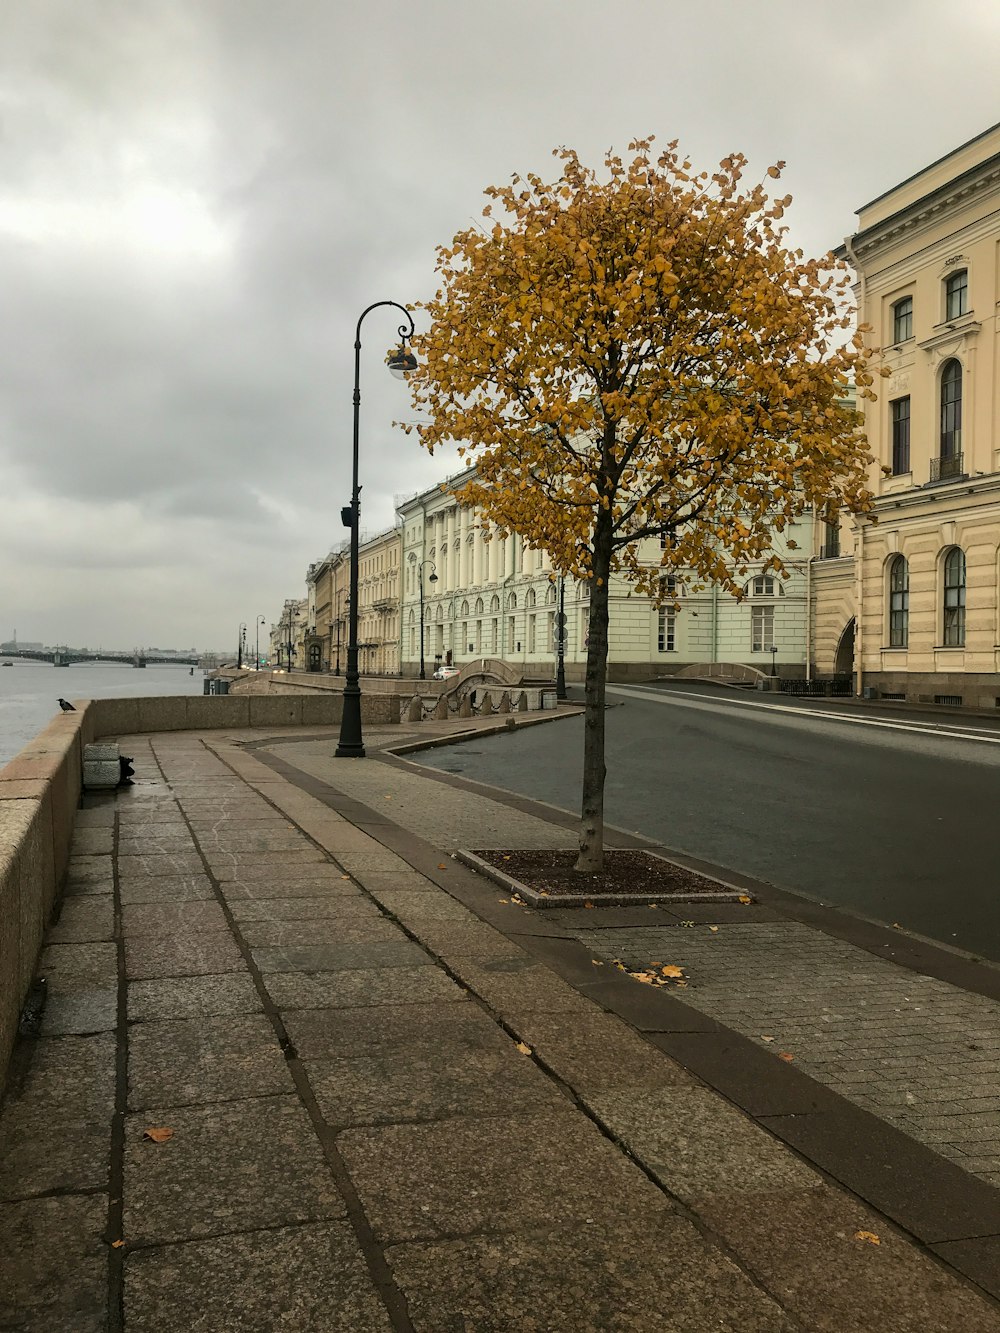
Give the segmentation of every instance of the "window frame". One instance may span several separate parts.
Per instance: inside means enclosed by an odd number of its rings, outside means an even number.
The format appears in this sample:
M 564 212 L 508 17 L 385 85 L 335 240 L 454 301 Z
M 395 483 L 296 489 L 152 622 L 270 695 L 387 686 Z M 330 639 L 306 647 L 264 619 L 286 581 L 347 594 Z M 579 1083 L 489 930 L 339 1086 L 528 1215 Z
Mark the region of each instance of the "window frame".
M 891 464 L 893 476 L 908 475 L 911 471 L 910 455 L 911 435 L 911 396 L 907 394 L 891 400 L 889 404 L 890 410 Z
M 942 645 L 947 648 L 964 648 L 966 643 L 966 618 L 967 564 L 964 549 L 959 546 L 952 546 L 945 555 L 942 564 Z
M 900 344 L 913 338 L 913 296 L 909 295 L 899 298 L 892 306 L 893 332 L 893 344 Z M 905 311 L 902 307 L 906 307 Z
M 969 313 L 968 294 L 968 267 L 953 271 L 944 279 L 945 321 L 958 319 Z
M 889 563 L 887 589 L 888 623 L 888 642 L 890 648 L 908 648 L 909 580 L 908 560 L 901 554 L 896 554 Z
M 762 602 L 758 604 L 751 605 L 751 624 L 750 628 L 751 646 L 751 653 L 769 653 L 774 644 L 774 602 Z M 758 621 L 760 631 L 758 635 Z
M 939 385 L 939 415 L 938 456 L 942 461 L 957 458 L 962 452 L 962 423 L 964 388 L 964 368 L 957 356 L 947 359 L 942 368 Z

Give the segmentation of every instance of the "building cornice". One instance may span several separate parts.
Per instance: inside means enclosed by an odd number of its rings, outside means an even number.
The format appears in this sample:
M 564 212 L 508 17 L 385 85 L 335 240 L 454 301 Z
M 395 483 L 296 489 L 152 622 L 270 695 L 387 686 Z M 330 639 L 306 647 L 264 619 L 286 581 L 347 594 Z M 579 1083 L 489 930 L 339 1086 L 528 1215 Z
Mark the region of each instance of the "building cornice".
M 991 189 L 1000 188 L 1000 154 L 996 154 L 886 218 L 848 237 L 850 249 L 859 261 L 866 259 L 905 235 Z M 837 247 L 835 254 L 840 258 L 848 258 L 848 244 Z

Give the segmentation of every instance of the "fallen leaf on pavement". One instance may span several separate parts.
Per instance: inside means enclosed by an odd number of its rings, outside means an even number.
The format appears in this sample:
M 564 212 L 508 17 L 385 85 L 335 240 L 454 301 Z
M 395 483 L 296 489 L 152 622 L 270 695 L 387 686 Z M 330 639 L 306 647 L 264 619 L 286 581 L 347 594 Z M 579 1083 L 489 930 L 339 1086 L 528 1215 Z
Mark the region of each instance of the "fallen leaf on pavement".
M 174 1132 L 172 1128 L 162 1127 L 147 1128 L 143 1134 L 143 1139 L 151 1140 L 156 1143 L 163 1143 L 172 1138 Z
M 778 1058 L 786 1062 L 792 1062 L 794 1058 L 793 1054 L 786 1052 L 778 1052 Z
M 854 1233 L 854 1238 L 865 1241 L 873 1245 L 880 1245 L 880 1239 L 876 1233 L 864 1230 L 860 1230 Z
M 762 1035 L 760 1039 L 766 1043 L 773 1043 L 776 1039 L 772 1036 L 768 1035 Z
M 516 1049 L 521 1053 L 525 1055 L 529 1055 L 532 1053 L 532 1049 L 525 1043 L 519 1041 L 516 1045 Z
M 509 903 L 509 899 L 502 899 L 497 901 L 500 903 L 505 905 Z
M 592 902 L 586 901 L 583 905 L 585 909 L 593 909 L 594 905 Z
M 437 868 L 442 869 L 443 869 L 447 868 L 446 863 L 438 863 L 438 864 Z
M 740 904 L 746 905 L 752 903 L 752 898 L 748 895 L 743 894 L 739 896 L 738 900 Z
M 674 978 L 679 978 L 683 976 L 683 971 L 678 965 L 665 965 L 660 968 L 662 975 Z
M 603 961 L 596 959 L 592 959 L 591 961 L 593 965 L 598 966 L 602 966 L 604 965 Z
M 709 931 L 713 933 L 717 933 L 719 931 L 719 927 L 716 925 L 709 925 Z

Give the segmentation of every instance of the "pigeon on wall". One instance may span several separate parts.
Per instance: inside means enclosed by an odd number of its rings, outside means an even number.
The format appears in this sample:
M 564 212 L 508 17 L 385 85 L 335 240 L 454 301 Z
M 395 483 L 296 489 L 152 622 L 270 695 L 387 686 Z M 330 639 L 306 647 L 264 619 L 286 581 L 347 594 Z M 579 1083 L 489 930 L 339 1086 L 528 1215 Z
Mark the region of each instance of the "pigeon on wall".
M 62 711 L 66 712 L 69 711 L 76 711 L 74 706 L 63 698 L 59 698 L 58 703 Z

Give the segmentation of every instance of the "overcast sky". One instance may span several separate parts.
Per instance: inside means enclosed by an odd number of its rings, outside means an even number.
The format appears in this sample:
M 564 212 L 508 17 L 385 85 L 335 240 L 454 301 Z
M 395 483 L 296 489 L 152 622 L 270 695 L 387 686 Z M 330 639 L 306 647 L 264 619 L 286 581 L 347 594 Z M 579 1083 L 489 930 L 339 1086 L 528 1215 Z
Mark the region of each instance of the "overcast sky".
M 853 230 L 856 207 L 1000 120 L 1000 7 L 995 0 L 837 0 L 417 0 L 1 0 L 0 38 L 0 638 L 125 647 L 140 645 L 235 649 L 238 622 L 277 618 L 284 597 L 302 595 L 307 565 L 346 537 L 338 513 L 349 498 L 354 323 L 373 300 L 418 301 L 433 293 L 435 248 L 481 213 L 483 187 L 528 170 L 553 171 L 552 148 L 567 143 L 593 164 L 637 135 L 679 140 L 700 168 L 738 148 L 750 157 L 752 178 L 783 157 L 793 243 L 821 254 Z M 433 484 L 458 465 L 454 458 L 428 457 L 390 423 L 409 414 L 406 390 L 381 364 L 397 322 L 384 310 L 364 323 L 361 434 L 362 527 L 372 534 L 394 523 L 394 499 Z

